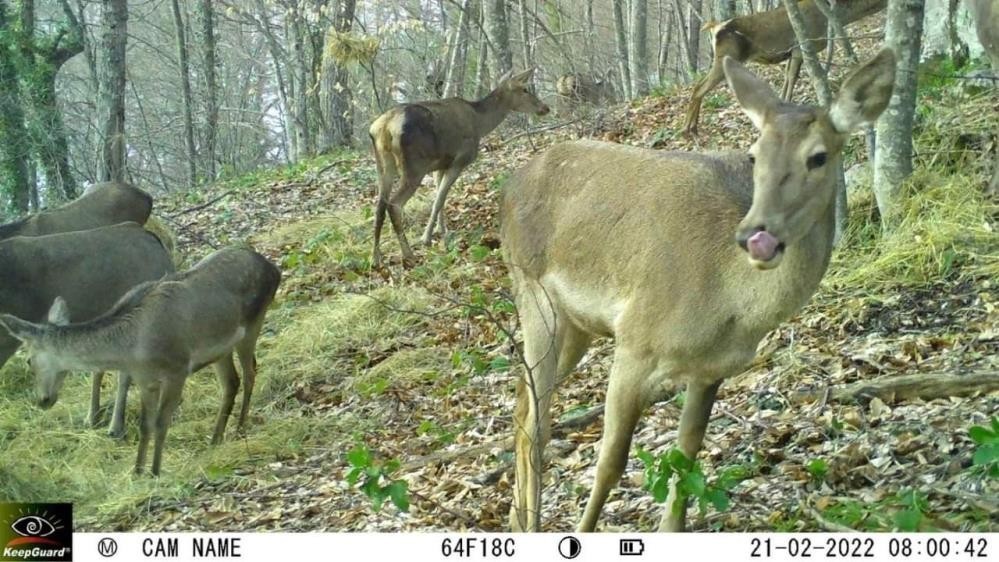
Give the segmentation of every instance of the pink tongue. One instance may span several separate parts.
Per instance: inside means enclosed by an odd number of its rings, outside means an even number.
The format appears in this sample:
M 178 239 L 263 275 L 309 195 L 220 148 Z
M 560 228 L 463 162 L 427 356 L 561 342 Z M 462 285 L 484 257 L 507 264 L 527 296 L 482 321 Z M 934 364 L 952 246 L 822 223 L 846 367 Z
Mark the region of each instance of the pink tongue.
M 769 261 L 775 256 L 776 250 L 779 244 L 778 240 L 769 233 L 765 231 L 760 231 L 750 237 L 747 243 L 748 251 L 752 258 L 759 261 Z

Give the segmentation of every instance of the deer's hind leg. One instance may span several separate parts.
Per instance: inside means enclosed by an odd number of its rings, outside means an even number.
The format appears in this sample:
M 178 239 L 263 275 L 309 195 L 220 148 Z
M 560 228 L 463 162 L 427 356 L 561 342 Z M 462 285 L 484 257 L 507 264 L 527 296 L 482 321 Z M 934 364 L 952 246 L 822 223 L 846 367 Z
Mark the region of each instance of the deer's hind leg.
M 376 268 L 381 267 L 382 261 L 382 255 L 380 249 L 380 239 L 391 196 L 392 189 L 398 178 L 398 170 L 395 162 L 391 155 L 386 156 L 381 154 L 376 147 L 375 155 L 379 180 L 375 217 L 374 236 L 374 244 L 372 258 L 372 266 Z
M 552 394 L 559 380 L 572 370 L 588 347 L 590 337 L 560 317 L 540 285 L 531 281 L 532 288 L 521 287 L 517 299 L 524 337 L 525 374 L 517 382 L 517 404 L 514 419 L 516 457 L 515 494 L 510 514 L 510 523 L 513 531 L 539 531 L 541 526 L 540 518 L 544 448 L 550 436 L 551 415 L 550 408 Z
M 236 350 L 242 371 L 243 387 L 243 394 L 240 414 L 237 427 L 239 431 L 243 431 L 248 414 L 252 394 L 254 389 L 257 367 L 255 355 L 255 347 L 263 322 L 263 317 L 252 327 L 246 337 L 236 345 Z
M 222 442 L 228 419 L 231 414 L 239 387 L 239 378 L 234 365 L 231 351 L 222 356 L 214 365 L 219 383 L 222 390 L 222 398 L 211 442 L 215 446 Z
M 438 225 L 441 238 L 443 240 L 446 234 L 446 227 L 443 209 L 449 191 L 458 177 L 467 165 L 469 161 L 466 159 L 457 160 L 446 170 L 441 173 L 435 173 L 435 178 L 437 185 L 437 190 L 431 213 L 423 237 L 423 244 L 430 245 L 432 241 L 435 224 Z
M 415 256 L 405 234 L 405 226 L 402 211 L 405 205 L 418 189 L 423 178 L 426 174 L 421 171 L 417 171 L 407 167 L 403 174 L 401 186 L 391 197 L 388 203 L 388 212 L 394 230 L 399 242 L 405 263 L 412 264 L 415 260 Z

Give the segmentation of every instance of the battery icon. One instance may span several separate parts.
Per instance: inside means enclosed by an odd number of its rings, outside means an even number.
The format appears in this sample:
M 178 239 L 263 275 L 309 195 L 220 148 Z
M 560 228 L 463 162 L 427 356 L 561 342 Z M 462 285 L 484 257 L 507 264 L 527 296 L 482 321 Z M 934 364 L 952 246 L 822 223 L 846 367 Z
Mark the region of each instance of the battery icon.
M 619 546 L 619 554 L 622 556 L 641 556 L 644 551 L 644 542 L 640 539 L 620 539 Z

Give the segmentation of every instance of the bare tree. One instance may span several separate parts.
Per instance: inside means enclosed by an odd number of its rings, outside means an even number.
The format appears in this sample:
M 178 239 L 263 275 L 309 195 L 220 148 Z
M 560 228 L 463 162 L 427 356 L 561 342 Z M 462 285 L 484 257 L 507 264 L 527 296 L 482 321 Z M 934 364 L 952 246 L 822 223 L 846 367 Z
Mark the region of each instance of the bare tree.
M 627 29 L 625 24 L 623 0 L 612 0 L 612 5 L 614 20 L 614 29 L 618 56 L 618 60 L 622 90 L 625 98 L 632 98 L 630 69 L 627 36 Z
M 190 187 L 197 184 L 196 158 L 196 149 L 194 139 L 193 116 L 193 102 L 191 90 L 188 54 L 185 31 L 185 24 L 179 5 L 179 0 L 171 0 L 171 6 L 174 20 L 183 100 L 182 98 L 184 121 L 184 135 L 187 152 L 188 174 L 188 180 Z
M 513 66 L 512 52 L 510 46 L 508 20 L 505 0 L 484 0 L 486 8 L 486 20 L 490 43 L 493 49 L 493 58 L 496 75 L 501 76 L 512 70 Z
M 206 114 L 204 136 L 204 153 L 206 172 L 209 181 L 216 178 L 216 139 L 218 131 L 218 90 L 216 74 L 217 59 L 216 54 L 216 40 L 214 26 L 214 9 L 212 5 L 212 0 L 202 0 L 200 7 L 200 12 L 202 27 L 202 51 L 205 81 L 205 96 Z
M 629 55 L 629 60 L 631 83 L 631 91 L 632 97 L 637 97 L 647 95 L 649 91 L 648 76 L 647 35 L 647 0 L 631 0 L 632 9 L 631 14 L 631 31 Z
M 873 178 L 875 195 L 879 211 L 884 219 L 891 219 L 897 206 L 899 189 L 903 180 L 912 173 L 912 132 L 916 101 L 917 73 L 921 44 L 924 10 L 924 0 L 888 0 L 885 34 L 885 43 L 895 50 L 899 62 L 893 92 L 889 106 L 877 124 L 876 152 Z M 890 220 L 886 220 L 884 224 L 890 224 Z
M 101 8 L 102 46 L 102 56 L 99 67 L 100 101 L 100 114 L 103 121 L 100 163 L 100 176 L 103 181 L 124 181 L 126 177 L 126 156 L 124 135 L 126 78 L 126 53 L 128 10 L 126 0 L 102 0 Z

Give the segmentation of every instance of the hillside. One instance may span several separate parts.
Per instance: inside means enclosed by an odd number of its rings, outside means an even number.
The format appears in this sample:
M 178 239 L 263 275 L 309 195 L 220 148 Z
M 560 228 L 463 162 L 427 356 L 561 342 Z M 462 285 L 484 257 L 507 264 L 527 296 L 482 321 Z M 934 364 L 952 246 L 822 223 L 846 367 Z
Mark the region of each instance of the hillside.
M 157 480 L 130 474 L 137 430 L 131 422 L 126 442 L 115 442 L 85 424 L 89 378 L 69 380 L 63 401 L 47 413 L 27 407 L 33 387 L 20 355 L 0 380 L 0 424 L 6 461 L 0 461 L 0 486 L 22 501 L 41 499 L 77 501 L 77 527 L 86 530 L 240 530 L 357 531 L 506 530 L 511 494 L 510 447 L 516 364 L 506 335 L 517 331 L 497 234 L 497 197 L 509 173 L 554 142 L 585 136 L 667 150 L 746 148 L 755 134 L 724 87 L 708 96 L 697 140 L 679 137 L 689 88 L 678 88 L 607 112 L 529 123 L 532 133 L 516 123 L 489 137 L 478 161 L 459 179 L 445 210 L 450 229 L 447 245 L 417 249 L 420 265 L 404 270 L 394 238 L 387 228 L 382 244 L 390 266 L 370 271 L 374 163 L 367 149 L 324 156 L 287 169 L 271 170 L 157 201 L 156 210 L 174 230 L 187 265 L 217 246 L 248 242 L 280 264 L 285 278 L 259 346 L 260 373 L 247 432 L 212 450 L 207 443 L 219 393 L 208 371 L 192 376 L 168 439 L 163 476 Z M 732 489 L 729 508 L 691 518 L 692 529 L 815 531 L 843 529 L 999 530 L 999 483 L 972 465 L 971 425 L 987 426 L 999 408 L 999 392 L 987 392 L 917 398 L 900 391 L 875 399 L 842 399 L 829 391 L 858 381 L 879 382 L 920 374 L 972 377 L 999 373 L 999 206 L 982 196 L 991 112 L 999 105 L 999 90 L 967 89 L 944 70 L 929 69 L 919 104 L 918 156 L 903 222 L 889 235 L 872 222 L 870 187 L 859 183 L 851 192 L 851 224 L 818 294 L 800 314 L 767 337 L 751 370 L 723 385 L 700 460 L 709 479 L 737 472 L 745 479 Z M 592 484 L 611 344 L 603 341 L 562 385 L 553 409 L 557 427 L 543 496 L 545 530 L 572 530 Z M 626 475 L 606 506 L 601 529 L 652 531 L 661 511 L 642 487 L 642 464 L 632 455 Z M 408 485 L 409 512 L 403 514 L 389 500 L 380 510 L 347 478 L 352 464 L 372 463 Z M 652 406 L 639 423 L 633 444 L 657 454 L 673 446 L 679 408 L 676 396 Z M 427 219 L 432 189 L 426 184 L 406 209 L 411 240 Z M 859 135 L 846 151 L 851 165 L 865 152 Z M 136 420 L 139 402 L 132 396 L 127 419 Z M 810 89 L 803 76 L 798 95 Z M 776 84 L 776 68 L 765 73 Z

